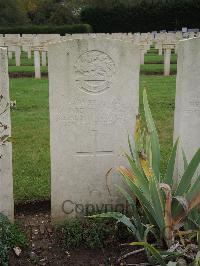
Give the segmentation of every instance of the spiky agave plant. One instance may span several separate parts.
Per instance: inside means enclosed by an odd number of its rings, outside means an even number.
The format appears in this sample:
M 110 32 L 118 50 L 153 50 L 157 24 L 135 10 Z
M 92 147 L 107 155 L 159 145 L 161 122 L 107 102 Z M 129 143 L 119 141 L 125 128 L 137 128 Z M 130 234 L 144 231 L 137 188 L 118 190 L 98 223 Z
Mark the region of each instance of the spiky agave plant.
M 185 220 L 190 212 L 196 208 L 200 203 L 200 176 L 197 177 L 194 182 L 192 181 L 200 162 L 200 150 L 199 148 L 188 165 L 185 162 L 185 171 L 178 181 L 174 180 L 174 171 L 176 156 L 179 140 L 175 143 L 170 156 L 165 176 L 162 176 L 160 172 L 160 146 L 157 132 L 148 103 L 146 89 L 143 90 L 143 100 L 146 124 L 143 128 L 139 114 L 136 120 L 136 127 L 134 137 L 134 148 L 129 137 L 128 139 L 130 150 L 130 156 L 126 153 L 125 155 L 130 165 L 130 169 L 120 166 L 117 170 L 122 176 L 124 180 L 139 202 L 143 213 L 143 217 L 139 214 L 132 196 L 122 188 L 118 187 L 132 207 L 133 212 L 133 216 L 130 218 L 120 213 L 111 212 L 97 215 L 99 217 L 112 217 L 125 224 L 136 236 L 138 241 L 146 241 L 147 234 L 151 231 L 157 237 L 165 242 L 169 249 L 173 243 L 177 232 L 183 225 Z

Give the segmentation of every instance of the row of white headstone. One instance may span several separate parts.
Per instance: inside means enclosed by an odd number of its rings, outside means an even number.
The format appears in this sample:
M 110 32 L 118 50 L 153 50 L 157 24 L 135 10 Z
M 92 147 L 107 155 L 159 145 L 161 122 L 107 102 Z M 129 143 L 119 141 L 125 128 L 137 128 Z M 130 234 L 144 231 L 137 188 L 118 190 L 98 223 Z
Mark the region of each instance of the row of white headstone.
M 21 50 L 26 51 L 29 59 L 31 58 L 32 51 L 34 51 L 34 56 L 35 78 L 41 79 L 41 66 L 47 66 L 48 48 L 48 44 L 52 42 L 64 41 L 70 39 L 79 38 L 87 38 L 88 36 L 98 38 L 106 37 L 107 38 L 112 38 L 120 40 L 133 41 L 133 44 L 138 44 L 140 48 L 140 64 L 144 64 L 144 57 L 147 52 L 150 48 L 150 46 L 154 43 L 159 52 L 161 56 L 164 50 L 164 75 L 166 76 L 170 75 L 170 65 L 171 51 L 174 50 L 176 54 L 177 50 L 177 42 L 183 38 L 183 33 L 179 31 L 180 32 L 158 33 L 139 33 L 131 34 L 133 33 L 124 34 L 120 33 L 106 34 L 66 34 L 65 36 L 61 36 L 58 34 L 24 34 L 21 36 L 18 34 L 12 34 L 0 35 L 0 46 L 8 46 L 8 55 L 10 60 L 14 51 L 15 55 L 16 66 L 20 66 L 20 60 Z M 195 34 L 199 36 L 199 33 L 190 32 L 187 37 L 195 37 Z
M 53 221 L 59 221 L 71 217 L 83 215 L 88 211 L 125 210 L 125 203 L 113 184 L 123 185 L 119 176 L 115 173 L 106 178 L 107 171 L 120 165 L 127 165 L 122 153 L 128 150 L 127 131 L 131 134 L 134 132 L 135 117 L 138 112 L 139 102 L 139 84 L 140 52 L 138 46 L 134 45 L 129 41 L 116 40 L 105 38 L 87 38 L 83 39 L 76 39 L 49 45 L 49 87 L 50 121 L 51 173 L 51 195 L 52 217 Z M 199 131 L 200 127 L 200 72 L 199 68 L 200 56 L 200 38 L 180 41 L 178 56 L 178 73 L 176 91 L 176 101 L 174 131 L 174 141 L 179 136 L 183 147 L 189 160 L 200 145 Z M 10 142 L 2 143 L 2 136 L 10 134 L 11 125 L 9 108 L 4 111 L 5 107 L 9 101 L 9 87 L 7 53 L 5 48 L 0 48 L 0 74 L 1 106 L 0 120 L 2 124 L 7 126 L 1 131 L 0 187 L 0 211 L 5 213 L 12 221 L 13 217 L 12 166 L 12 151 Z M 181 149 L 178 156 L 175 174 L 176 179 L 182 172 Z
M 138 44 L 140 48 L 140 64 L 144 64 L 144 57 L 147 52 L 152 44 L 155 43 L 156 48 L 159 50 L 159 55 L 163 55 L 162 54 L 164 50 L 164 75 L 166 76 L 170 75 L 170 62 L 171 52 L 173 48 L 176 53 L 177 42 L 183 38 L 182 32 L 169 33 L 159 33 L 155 34 L 149 33 L 139 33 L 131 34 L 133 33 L 125 34 L 120 33 L 106 34 L 76 34 L 61 36 L 58 34 L 39 34 L 35 35 L 29 34 L 24 34 L 21 36 L 18 34 L 12 34 L 0 35 L 0 46 L 6 46 L 8 49 L 8 56 L 11 60 L 14 52 L 15 58 L 16 66 L 21 66 L 21 61 L 20 59 L 21 55 L 21 51 L 26 51 L 29 59 L 30 59 L 32 55 L 32 51 L 34 51 L 34 56 L 35 78 L 41 78 L 41 66 L 47 66 L 48 44 L 53 42 L 63 41 L 76 38 L 80 39 L 83 38 L 88 38 L 88 36 L 98 38 L 112 38 L 120 40 L 131 41 L 135 44 Z

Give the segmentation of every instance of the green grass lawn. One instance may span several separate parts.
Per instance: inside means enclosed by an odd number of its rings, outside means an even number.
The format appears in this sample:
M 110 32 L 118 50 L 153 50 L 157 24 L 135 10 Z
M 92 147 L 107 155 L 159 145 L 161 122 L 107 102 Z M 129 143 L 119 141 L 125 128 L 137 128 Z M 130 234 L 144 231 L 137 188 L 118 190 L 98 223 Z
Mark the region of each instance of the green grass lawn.
M 165 65 L 157 63 L 159 64 L 153 63 L 155 64 L 150 64 L 144 63 L 146 64 L 141 65 L 141 74 L 145 75 L 154 75 L 152 74 L 159 75 L 163 75 L 164 70 L 164 66 Z M 33 73 L 34 75 L 34 66 L 18 66 L 20 67 L 13 66 L 9 66 L 9 73 Z M 176 64 L 171 64 L 171 74 L 176 74 L 176 68 L 177 68 Z M 41 73 L 45 74 L 48 73 L 48 68 L 46 67 L 41 66 Z
M 158 50 L 154 48 L 151 48 L 145 55 L 145 64 L 141 66 L 141 74 L 146 75 L 154 75 L 152 74 L 159 75 L 163 75 L 164 67 L 164 55 L 158 55 Z M 27 58 L 27 54 L 24 52 L 21 53 L 21 66 L 16 68 L 15 64 L 15 60 L 14 58 L 10 60 L 9 61 L 9 73 L 21 73 L 19 72 L 26 73 L 34 73 L 34 67 L 33 52 L 32 54 L 32 58 L 30 59 Z M 171 58 L 171 73 L 172 75 L 176 74 L 177 69 L 176 71 L 177 56 L 176 54 L 172 53 Z M 42 67 L 41 65 L 41 73 L 45 74 L 49 71 L 47 67 Z
M 17 101 L 17 105 L 16 109 L 13 109 L 11 113 L 12 119 L 12 130 L 13 150 L 14 184 L 14 195 L 16 202 L 30 200 L 45 199 L 50 197 L 50 167 L 49 144 L 49 122 L 48 99 L 48 80 L 44 79 L 38 80 L 30 78 L 10 79 L 11 99 Z
M 164 71 L 164 65 L 162 64 L 144 64 L 140 66 L 140 68 L 141 74 L 146 75 L 163 75 Z M 176 75 L 177 69 L 177 65 L 175 64 L 171 64 L 170 67 L 170 74 L 174 75 L 175 73 Z
M 173 124 L 175 104 L 175 99 L 176 77 L 174 76 L 167 77 L 159 76 L 141 76 L 140 83 L 140 109 L 143 115 L 142 100 L 142 92 L 145 85 L 148 89 L 148 98 L 151 109 L 156 125 L 159 134 L 161 149 L 162 160 L 161 171 L 164 175 L 167 164 L 167 160 L 170 154 L 170 151 L 172 147 L 173 133 Z
M 33 66 L 34 64 L 34 60 L 33 55 L 31 59 L 29 59 L 26 57 L 21 57 L 21 66 Z M 9 59 L 9 65 L 11 66 L 15 66 L 16 64 L 14 57 L 13 59 Z
M 44 79 L 38 80 L 30 78 L 20 78 L 18 79 L 10 79 L 11 100 L 17 100 L 17 107 L 11 111 L 12 119 L 13 153 L 14 177 L 14 196 L 16 202 L 38 200 L 50 198 L 50 166 L 49 143 L 49 122 L 48 99 L 48 80 Z M 161 140 L 162 154 L 163 158 L 162 163 L 162 174 L 166 166 L 166 159 L 168 158 L 172 144 L 173 118 L 175 91 L 175 76 L 168 77 L 158 76 L 141 76 L 140 83 L 140 93 L 146 84 L 148 87 L 148 92 L 149 100 L 159 133 Z M 142 104 L 141 102 L 140 109 Z
M 9 69 L 9 73 L 13 73 L 13 72 L 17 73 L 17 72 L 21 73 L 19 72 L 24 73 L 34 73 L 35 69 L 34 71 L 34 66 L 21 66 L 17 67 L 15 66 L 9 66 L 8 71 Z M 47 73 L 48 71 L 47 67 L 45 67 L 41 66 L 41 73 Z
M 149 53 L 145 55 L 145 64 L 164 64 L 164 55 L 160 55 L 151 53 Z M 177 56 L 176 54 L 172 54 L 171 57 L 171 64 L 176 64 L 177 62 Z

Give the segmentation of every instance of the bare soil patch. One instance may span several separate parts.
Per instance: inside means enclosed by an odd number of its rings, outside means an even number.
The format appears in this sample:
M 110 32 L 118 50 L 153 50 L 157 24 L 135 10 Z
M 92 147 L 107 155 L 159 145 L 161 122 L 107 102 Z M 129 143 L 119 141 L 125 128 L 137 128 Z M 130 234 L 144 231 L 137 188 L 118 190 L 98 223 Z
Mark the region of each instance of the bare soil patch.
M 31 204 L 25 205 L 18 205 L 16 208 L 15 220 L 22 226 L 28 237 L 28 244 L 27 248 L 23 249 L 19 257 L 16 256 L 13 251 L 10 257 L 10 266 L 25 265 L 29 266 L 36 265 L 71 265 L 77 266 L 86 265 L 104 266 L 109 265 L 139 265 L 146 262 L 146 258 L 144 254 L 140 253 L 129 257 L 119 263 L 118 259 L 125 254 L 132 251 L 134 247 L 121 246 L 120 242 L 108 248 L 96 249 L 90 249 L 82 248 L 67 250 L 60 246 L 56 237 L 55 227 L 51 225 L 50 209 L 49 211 L 50 205 L 48 201 L 46 202 L 33 204 L 31 211 Z

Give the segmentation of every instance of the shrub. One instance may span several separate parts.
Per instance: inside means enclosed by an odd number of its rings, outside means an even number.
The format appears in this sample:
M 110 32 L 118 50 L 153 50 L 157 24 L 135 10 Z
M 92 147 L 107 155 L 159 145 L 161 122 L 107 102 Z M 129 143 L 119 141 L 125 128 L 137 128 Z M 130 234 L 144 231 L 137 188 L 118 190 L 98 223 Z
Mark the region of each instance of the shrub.
M 12 224 L 8 219 L 8 218 L 1 213 L 0 214 L 0 261 L 1 265 L 6 266 L 8 265 L 9 255 L 10 251 L 15 247 L 23 247 L 27 245 L 27 240 L 25 234 L 21 231 L 20 227 L 16 224 Z
M 80 221 L 77 219 L 67 220 L 63 225 L 61 225 L 56 229 L 62 234 L 60 235 L 63 241 L 63 245 L 67 247 L 67 248 L 72 247 L 70 248 L 75 248 L 80 246 L 83 240 L 83 227 L 81 221 Z
M 65 35 L 66 33 L 70 34 L 77 33 L 87 33 L 92 32 L 92 29 L 90 25 L 86 24 L 76 24 L 72 25 L 54 26 L 47 25 L 49 26 L 39 26 L 35 25 L 24 27 L 25 26 L 17 27 L 4 27 L 0 28 L 0 34 L 58 34 Z
M 0 26 L 9 26 L 13 25 L 14 26 L 28 23 L 28 19 L 27 18 L 26 13 L 19 0 L 1 0 L 0 3 Z
M 81 21 L 90 24 L 93 28 L 94 32 L 109 32 L 107 33 L 116 32 L 145 32 L 157 30 L 180 30 L 184 26 L 191 28 L 199 28 L 200 26 L 199 13 L 200 15 L 200 5 L 199 1 L 193 0 L 173 0 L 169 1 L 139 1 L 134 5 L 130 5 L 128 6 L 124 4 L 113 5 L 112 7 L 106 8 L 107 7 L 90 6 L 82 9 L 81 16 Z
M 57 234 L 58 241 L 61 242 L 62 247 L 71 248 L 76 248 L 82 246 L 89 248 L 100 248 L 105 247 L 116 244 L 116 241 L 120 242 L 125 239 L 127 240 L 130 238 L 130 234 L 125 226 L 120 225 L 116 226 L 114 220 L 99 219 L 95 220 L 87 219 L 81 220 L 75 219 L 67 220 L 64 224 L 58 225 L 56 230 Z

